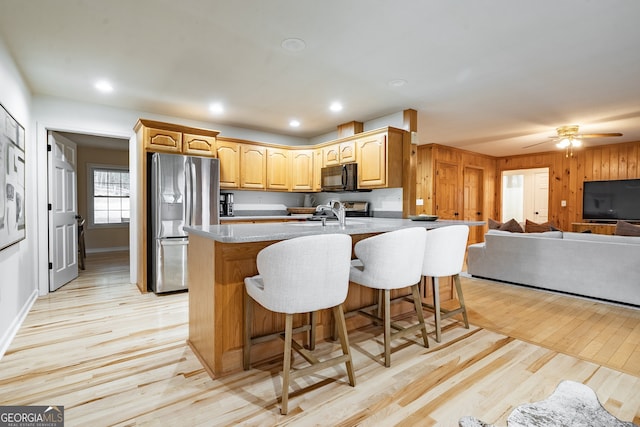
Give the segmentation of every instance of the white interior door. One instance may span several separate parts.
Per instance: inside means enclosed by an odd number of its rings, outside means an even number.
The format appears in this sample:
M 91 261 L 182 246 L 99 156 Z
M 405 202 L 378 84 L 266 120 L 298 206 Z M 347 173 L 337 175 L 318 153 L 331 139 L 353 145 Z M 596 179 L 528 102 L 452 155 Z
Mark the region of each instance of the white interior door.
M 547 170 L 546 172 L 534 173 L 534 205 L 533 210 L 534 218 L 534 222 L 543 223 L 548 221 L 548 209 L 549 187 L 549 174 Z
M 78 276 L 78 242 L 77 235 L 78 231 L 76 218 L 77 210 L 77 145 L 66 138 L 48 132 L 48 142 L 51 147 L 49 158 L 49 203 L 51 204 L 49 224 L 49 257 L 51 264 L 49 285 L 50 291 L 54 291 Z

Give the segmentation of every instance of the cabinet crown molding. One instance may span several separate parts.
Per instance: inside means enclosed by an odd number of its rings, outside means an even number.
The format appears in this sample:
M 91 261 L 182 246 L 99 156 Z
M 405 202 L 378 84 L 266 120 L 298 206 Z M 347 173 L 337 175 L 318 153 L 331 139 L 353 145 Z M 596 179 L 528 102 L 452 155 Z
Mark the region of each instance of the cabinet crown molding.
M 176 124 L 157 121 L 146 119 L 139 119 L 134 127 L 134 131 L 136 132 L 142 127 L 154 128 L 177 132 L 188 133 L 207 136 L 216 137 L 220 132 L 216 130 L 206 129 L 187 126 Z

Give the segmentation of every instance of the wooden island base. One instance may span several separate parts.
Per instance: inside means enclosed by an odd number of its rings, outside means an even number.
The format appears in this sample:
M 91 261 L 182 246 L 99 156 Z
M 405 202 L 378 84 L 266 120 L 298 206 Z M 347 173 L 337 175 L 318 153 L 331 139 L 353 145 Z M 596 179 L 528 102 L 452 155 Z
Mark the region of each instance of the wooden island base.
M 216 378 L 242 370 L 243 322 L 243 305 L 244 277 L 257 275 L 256 258 L 259 251 L 276 241 L 265 241 L 245 243 L 224 243 L 193 234 L 189 236 L 188 255 L 189 295 L 189 334 L 188 343 L 211 377 Z M 254 312 L 252 330 L 255 336 L 284 330 L 284 315 L 273 313 L 254 303 Z M 344 305 L 345 312 L 375 303 L 375 291 L 350 282 L 347 299 Z M 281 356 L 284 344 L 279 339 L 252 345 L 251 361 L 255 363 Z M 332 319 L 330 310 L 323 310 L 316 316 L 317 322 L 316 340 L 320 341 L 331 337 Z M 354 316 L 347 319 L 347 328 L 351 330 L 369 323 L 368 319 L 362 316 Z M 452 283 L 442 279 L 440 293 L 443 301 L 453 298 Z M 411 310 L 413 305 L 393 304 L 394 313 Z M 352 235 L 353 244 L 374 234 Z M 301 323 L 304 315 L 297 315 L 296 326 Z M 429 292 L 425 298 L 432 299 Z

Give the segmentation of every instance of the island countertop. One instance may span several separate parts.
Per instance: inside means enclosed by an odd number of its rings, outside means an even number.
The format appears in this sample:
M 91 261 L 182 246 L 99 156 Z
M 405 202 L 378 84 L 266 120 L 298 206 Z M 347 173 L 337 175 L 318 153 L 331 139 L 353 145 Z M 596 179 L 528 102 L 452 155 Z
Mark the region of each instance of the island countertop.
M 275 242 L 296 237 L 329 233 L 342 233 L 351 235 L 353 244 L 372 235 L 410 227 L 422 227 L 430 229 L 458 224 L 466 224 L 472 226 L 484 226 L 483 221 L 416 221 L 400 219 L 348 217 L 344 229 L 335 221 L 327 221 L 327 225 L 314 221 L 212 225 L 184 227 L 189 235 L 188 253 L 189 301 L 189 345 L 211 377 L 215 378 L 241 370 L 243 366 L 243 340 L 244 320 L 243 316 L 244 278 L 258 274 L 256 260 L 259 252 Z M 255 303 L 253 323 L 251 329 L 256 336 L 268 335 L 284 329 L 284 317 L 270 312 Z M 344 304 L 347 311 L 369 306 L 377 300 L 377 291 L 350 283 L 350 289 Z M 252 346 L 251 360 L 262 361 L 281 355 L 283 346 L 279 341 L 266 341 Z M 320 313 L 316 326 L 317 340 L 328 339 L 332 334 L 332 316 Z M 452 298 L 452 284 L 440 281 L 441 301 Z M 358 316 L 347 319 L 348 328 L 352 329 L 367 323 L 369 319 Z M 294 322 L 298 326 L 306 315 L 295 315 Z M 391 297 L 401 296 L 403 290 L 395 290 Z M 394 309 L 402 312 L 404 303 L 398 303 Z
M 375 218 L 367 217 L 349 217 L 346 221 L 346 226 L 342 227 L 335 221 L 327 221 L 325 226 L 319 221 L 281 222 L 272 223 L 211 225 L 193 226 L 185 226 L 184 230 L 191 234 L 224 243 L 239 243 L 258 242 L 289 239 L 296 237 L 319 234 L 340 233 L 352 235 L 363 234 L 379 233 L 412 227 L 421 227 L 429 229 L 458 224 L 465 224 L 471 226 L 481 226 L 486 224 L 482 221 L 440 220 L 432 221 L 416 221 L 408 219 Z

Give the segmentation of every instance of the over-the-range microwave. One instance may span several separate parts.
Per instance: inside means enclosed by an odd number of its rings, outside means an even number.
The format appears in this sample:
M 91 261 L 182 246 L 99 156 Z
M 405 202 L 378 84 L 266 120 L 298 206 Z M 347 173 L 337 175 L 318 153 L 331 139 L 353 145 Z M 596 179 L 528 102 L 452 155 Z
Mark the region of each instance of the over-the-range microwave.
M 357 184 L 358 180 L 357 175 L 357 163 L 350 163 L 346 164 L 324 167 L 321 170 L 321 190 L 327 192 L 358 191 Z

